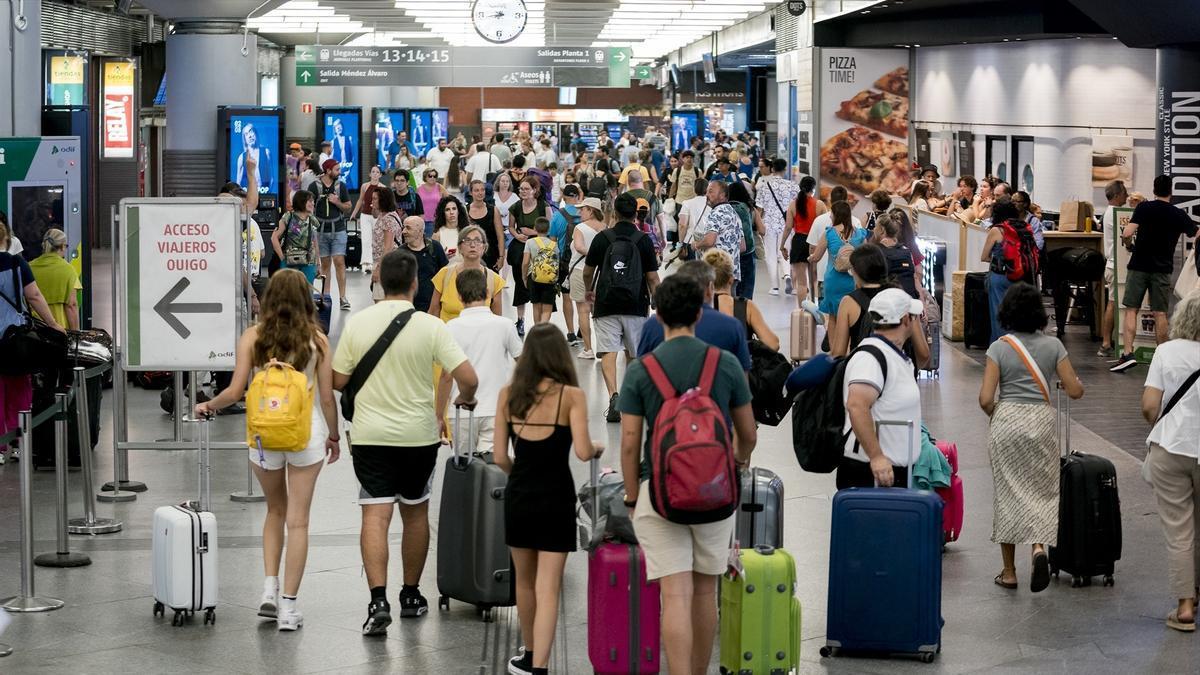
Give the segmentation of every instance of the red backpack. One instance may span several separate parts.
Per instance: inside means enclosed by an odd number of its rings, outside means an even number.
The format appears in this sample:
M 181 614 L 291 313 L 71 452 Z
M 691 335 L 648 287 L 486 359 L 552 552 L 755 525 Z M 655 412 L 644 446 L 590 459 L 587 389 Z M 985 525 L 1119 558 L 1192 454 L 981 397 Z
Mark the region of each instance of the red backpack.
M 651 440 L 652 480 L 650 486 L 651 500 L 656 512 L 671 522 L 683 524 L 700 524 L 723 520 L 736 510 L 739 500 L 739 490 L 731 436 L 725 416 L 710 395 L 720 357 L 720 350 L 710 346 L 707 351 L 698 385 L 680 394 L 674 388 L 654 354 L 643 356 L 642 363 L 664 401 L 655 419 Z
M 1023 221 L 1010 219 L 1000 224 L 1003 234 L 1001 245 L 1001 254 L 1005 268 L 1003 272 L 1010 281 L 1018 282 L 1022 281 L 1034 283 L 1038 272 L 1038 258 L 1036 242 L 1027 223 Z

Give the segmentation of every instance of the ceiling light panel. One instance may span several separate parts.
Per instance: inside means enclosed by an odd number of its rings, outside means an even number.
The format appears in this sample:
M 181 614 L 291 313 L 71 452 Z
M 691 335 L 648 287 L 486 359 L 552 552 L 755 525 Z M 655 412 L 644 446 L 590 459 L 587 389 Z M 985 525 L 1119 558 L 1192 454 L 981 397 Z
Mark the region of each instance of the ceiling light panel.
M 345 14 L 338 13 L 334 7 L 312 0 L 289 0 L 278 7 L 260 16 L 249 19 L 247 23 L 248 27 L 261 33 L 355 33 L 370 32 L 371 28 Z

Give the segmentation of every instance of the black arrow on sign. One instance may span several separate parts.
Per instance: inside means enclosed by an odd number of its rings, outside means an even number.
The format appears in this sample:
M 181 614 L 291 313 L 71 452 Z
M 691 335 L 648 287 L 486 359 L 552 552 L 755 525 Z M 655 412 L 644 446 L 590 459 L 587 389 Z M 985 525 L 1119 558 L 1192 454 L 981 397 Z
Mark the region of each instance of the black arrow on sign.
M 176 314 L 218 314 L 222 312 L 224 306 L 220 303 L 178 303 L 174 302 L 190 285 L 190 280 L 184 276 L 154 305 L 154 311 L 184 339 L 190 337 L 191 331 L 177 318 Z

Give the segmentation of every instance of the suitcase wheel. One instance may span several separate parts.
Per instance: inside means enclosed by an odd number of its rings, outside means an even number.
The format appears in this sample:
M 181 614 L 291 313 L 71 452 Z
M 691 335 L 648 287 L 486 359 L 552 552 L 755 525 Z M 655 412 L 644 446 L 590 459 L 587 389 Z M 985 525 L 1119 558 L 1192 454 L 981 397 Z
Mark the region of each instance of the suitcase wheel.
M 933 663 L 937 655 L 931 652 L 929 652 L 922 654 L 921 659 L 923 663 L 929 664 Z
M 836 656 L 836 650 L 829 646 L 824 646 L 820 648 L 819 653 L 822 658 L 827 658 L 831 657 Z
M 160 602 L 156 601 L 153 606 L 153 616 L 159 617 L 165 615 L 165 606 Z
M 175 610 L 172 621 L 172 626 L 177 627 L 182 626 L 187 615 L 187 613 L 183 610 Z
M 1103 586 L 1107 587 L 1111 587 L 1115 585 L 1115 581 L 1113 575 L 1108 575 L 1104 577 Z
M 215 608 L 210 608 L 206 610 L 204 618 L 204 625 L 212 624 L 215 625 Z
M 443 595 L 439 597 L 439 609 L 444 611 L 448 611 L 450 606 L 450 600 L 448 596 Z
M 477 610 L 479 613 L 482 621 L 486 623 L 493 623 L 496 619 L 496 613 L 494 608 L 490 607 L 478 607 Z

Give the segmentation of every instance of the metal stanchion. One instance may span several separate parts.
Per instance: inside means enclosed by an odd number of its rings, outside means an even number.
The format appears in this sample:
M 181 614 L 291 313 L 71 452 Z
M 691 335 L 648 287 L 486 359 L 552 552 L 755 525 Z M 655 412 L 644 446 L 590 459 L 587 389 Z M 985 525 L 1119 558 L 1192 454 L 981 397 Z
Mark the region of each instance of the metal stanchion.
M 23 461 L 20 462 L 20 510 L 21 530 L 20 551 L 21 555 L 20 564 L 21 579 L 19 595 L 0 600 L 0 607 L 14 613 L 50 611 L 63 607 L 65 603 L 61 600 L 53 598 L 36 596 L 33 559 L 32 472 L 32 413 L 28 409 L 18 413 L 20 432 L 18 443 Z
M 60 392 L 55 394 L 55 404 L 58 410 L 54 418 L 55 435 L 56 521 L 56 552 L 38 555 L 34 560 L 34 564 L 47 567 L 79 567 L 92 564 L 90 557 L 82 553 L 72 553 L 69 549 L 69 541 L 67 529 L 68 507 L 67 487 L 68 427 L 66 412 L 68 405 L 68 395 Z M 81 454 L 90 451 L 83 442 L 83 434 L 90 433 L 87 429 L 80 429 Z
M 248 461 L 247 464 L 247 487 L 245 491 L 236 491 L 230 494 L 231 501 L 242 503 L 253 503 L 262 502 L 266 499 L 265 494 L 256 494 L 254 490 L 254 480 L 253 471 Z
M 136 491 L 130 485 L 121 483 L 123 474 L 127 479 L 127 451 L 120 448 L 125 441 L 127 419 L 124 413 L 126 391 L 125 372 L 121 365 L 122 349 L 118 344 L 113 350 L 114 380 L 113 386 L 114 402 L 113 406 L 114 412 L 113 437 L 114 459 L 113 466 L 114 480 L 103 485 L 100 493 L 95 497 L 98 501 L 108 503 L 136 501 Z M 144 484 L 139 484 L 142 492 L 146 489 Z
M 93 535 L 119 532 L 123 526 L 122 522 L 112 519 L 96 517 L 94 501 L 95 497 L 93 483 L 93 459 L 90 445 L 81 448 L 84 517 L 70 519 L 67 524 L 67 533 Z M 74 370 L 74 383 L 77 409 L 76 422 L 81 439 L 85 433 L 90 435 L 91 410 L 86 391 L 86 377 L 84 368 L 76 366 Z
M 13 651 L 12 647 L 2 643 L 0 643 L 0 658 L 11 655 Z

